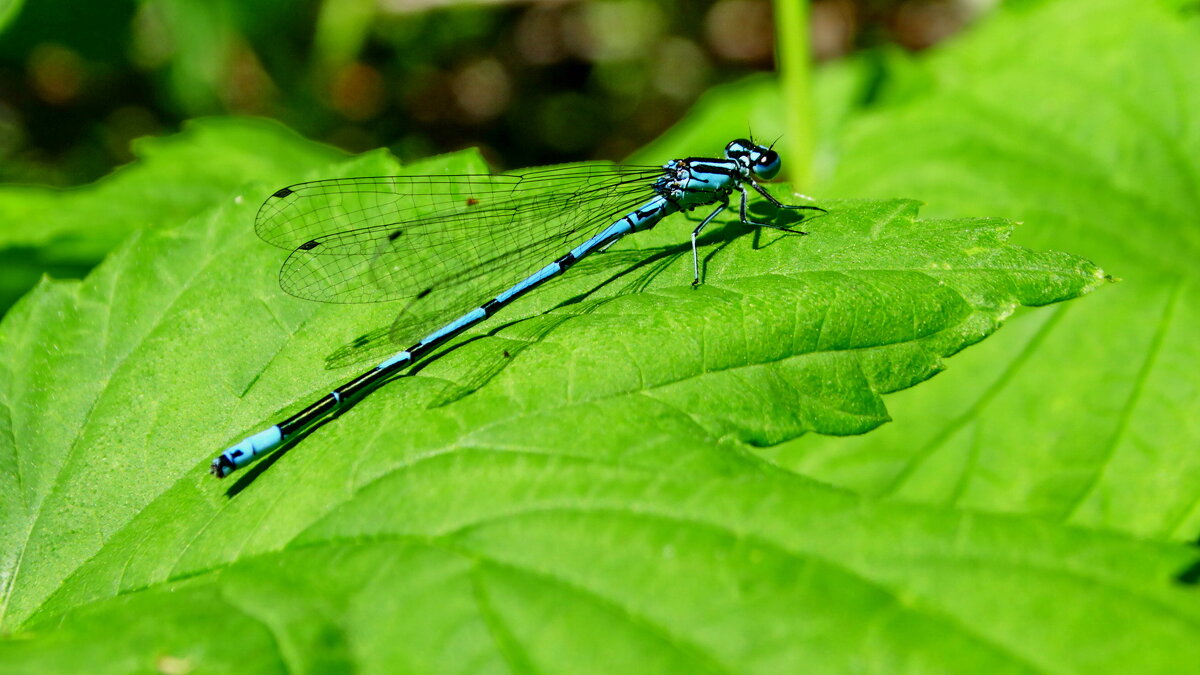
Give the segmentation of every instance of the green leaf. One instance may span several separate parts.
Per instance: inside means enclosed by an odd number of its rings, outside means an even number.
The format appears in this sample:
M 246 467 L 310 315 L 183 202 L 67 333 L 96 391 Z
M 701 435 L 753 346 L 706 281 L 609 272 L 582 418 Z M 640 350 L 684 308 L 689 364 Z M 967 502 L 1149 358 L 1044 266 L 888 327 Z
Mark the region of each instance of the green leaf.
M 1046 2 L 1035 10 L 1006 14 L 920 65 L 929 90 L 920 98 L 905 97 L 847 125 L 836 173 L 818 195 L 919 195 L 938 216 L 993 212 L 1025 221 L 1015 237 L 1025 245 L 1083 252 L 1100 260 L 1125 282 L 1094 301 L 1018 319 L 1004 336 L 959 358 L 948 374 L 932 385 L 897 396 L 890 405 L 898 424 L 858 439 L 807 438 L 767 452 L 774 461 L 807 475 L 865 493 L 975 509 L 1034 514 L 1066 522 L 1176 540 L 1193 540 L 1200 531 L 1200 454 L 1200 312 L 1194 299 L 1200 287 L 1196 263 L 1200 258 L 1200 126 L 1200 27 L 1193 12 L 1181 14 L 1162 3 L 1096 2 Z
M 804 221 L 806 238 L 726 224 L 704 237 L 706 285 L 691 288 L 690 222 L 678 217 L 582 263 L 410 376 L 397 380 L 232 484 L 207 477 L 206 466 L 220 448 L 327 391 L 352 374 L 318 369 L 329 351 L 390 320 L 395 307 L 321 305 L 284 296 L 275 283 L 281 255 L 250 232 L 260 190 L 230 194 L 181 226 L 142 232 L 81 282 L 44 282 L 0 322 L 0 548 L 1 624 L 17 636 L 0 644 L 0 660 L 38 668 L 166 668 L 157 658 L 214 668 L 546 669 L 793 670 L 816 664 L 1024 670 L 1061 661 L 1085 642 L 1109 665 L 1145 659 L 1133 645 L 1152 642 L 1174 658 L 1194 651 L 1191 598 L 1162 583 L 1194 557 L 1189 550 L 929 508 L 870 503 L 777 470 L 746 450 L 807 433 L 862 433 L 888 419 L 880 395 L 920 382 L 941 368 L 941 358 L 987 336 L 1017 307 L 1070 299 L 1105 283 L 1104 273 L 1079 257 L 1010 246 L 1011 223 L 996 219 L 920 220 L 912 201 L 828 202 L 829 215 Z M 393 174 L 401 169 L 377 154 L 320 171 L 327 176 Z M 467 153 L 406 170 L 425 173 L 479 171 L 479 157 Z M 1057 617 L 1069 630 L 1050 635 L 1024 619 L 1028 611 Z M 1089 611 L 1122 618 L 1101 626 L 1079 621 Z M 1063 606 L 1060 593 L 1089 591 L 1087 602 Z M 987 592 L 966 594 L 987 578 Z
M 67 190 L 27 186 L 0 186 L 0 312 L 6 309 L 44 273 L 69 277 L 81 276 L 135 229 L 176 225 L 191 216 L 208 210 L 212 204 L 247 183 L 288 184 L 344 155 L 329 147 L 306 141 L 277 123 L 254 119 L 212 118 L 189 121 L 182 132 L 170 137 L 138 139 L 132 149 L 138 160 L 92 185 Z
M 23 0 L 0 0 L 0 32 L 18 15 L 23 4 Z
M 749 461 L 721 459 L 726 451 L 703 442 L 639 447 L 637 462 L 548 451 L 533 442 L 519 447 L 465 447 L 394 462 L 349 499 L 308 510 L 325 513 L 285 546 L 269 543 L 281 534 L 248 507 L 223 507 L 192 480 L 179 482 L 113 542 L 124 551 L 102 554 L 107 569 L 86 580 L 112 597 L 34 624 L 0 647 L 5 662 L 54 671 L 144 671 L 168 661 L 202 671 L 323 671 L 336 669 L 423 672 L 791 672 L 817 670 L 1024 672 L 1056 670 L 1174 672 L 1200 656 L 1194 633 L 1200 617 L 1192 596 L 1162 583 L 1194 554 L 1183 547 L 1158 546 L 1050 525 L 931 508 L 862 501 Z M 267 521 L 280 521 L 279 510 L 307 505 L 290 477 L 249 506 L 274 508 Z M 325 477 L 308 469 L 309 481 Z

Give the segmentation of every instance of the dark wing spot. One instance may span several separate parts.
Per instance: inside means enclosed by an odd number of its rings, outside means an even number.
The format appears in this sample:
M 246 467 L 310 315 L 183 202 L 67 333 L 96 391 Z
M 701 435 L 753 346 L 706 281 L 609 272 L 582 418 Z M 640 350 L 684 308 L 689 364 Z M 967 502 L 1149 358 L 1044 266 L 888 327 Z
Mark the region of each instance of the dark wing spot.
M 353 346 L 357 348 L 362 347 L 366 345 L 370 342 L 370 335 L 362 335 L 354 339 Z
M 272 196 L 276 198 L 283 198 L 293 194 L 294 191 L 289 187 L 285 187 L 275 192 Z
M 388 234 L 388 241 L 394 241 L 403 234 L 401 230 L 397 230 Z
M 416 295 L 416 299 L 420 299 L 425 297 L 431 293 L 433 289 L 431 288 L 426 288 Z
M 311 250 L 315 248 L 321 244 L 316 240 L 311 240 L 302 244 L 297 248 L 300 250 Z
M 473 206 L 478 204 L 479 200 L 475 198 L 472 197 L 467 199 L 467 202 L 466 202 L 468 206 Z

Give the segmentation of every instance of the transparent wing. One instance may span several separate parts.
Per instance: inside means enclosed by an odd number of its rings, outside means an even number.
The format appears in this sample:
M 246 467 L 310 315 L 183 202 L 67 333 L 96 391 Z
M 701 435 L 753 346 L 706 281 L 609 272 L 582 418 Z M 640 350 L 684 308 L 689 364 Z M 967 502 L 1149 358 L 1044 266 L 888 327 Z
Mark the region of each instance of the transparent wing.
M 417 337 L 483 302 L 564 253 L 653 196 L 652 181 L 663 173 L 660 167 L 630 167 L 592 163 L 502 175 L 410 176 L 327 180 L 301 184 L 278 191 L 263 204 L 256 221 L 256 231 L 266 242 L 293 250 L 280 271 L 281 288 L 298 297 L 327 302 L 372 302 L 410 299 L 390 330 L 394 341 Z

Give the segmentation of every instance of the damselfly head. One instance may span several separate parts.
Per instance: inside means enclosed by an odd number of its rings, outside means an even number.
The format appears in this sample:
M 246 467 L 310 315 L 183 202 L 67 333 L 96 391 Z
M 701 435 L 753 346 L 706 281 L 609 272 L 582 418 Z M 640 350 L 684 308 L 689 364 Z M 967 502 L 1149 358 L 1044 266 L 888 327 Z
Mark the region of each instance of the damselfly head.
M 727 158 L 737 161 L 752 172 L 757 179 L 768 180 L 777 175 L 781 167 L 781 159 L 778 154 L 770 148 L 759 145 L 749 140 L 743 139 L 736 139 L 728 144 L 725 150 L 725 154 Z

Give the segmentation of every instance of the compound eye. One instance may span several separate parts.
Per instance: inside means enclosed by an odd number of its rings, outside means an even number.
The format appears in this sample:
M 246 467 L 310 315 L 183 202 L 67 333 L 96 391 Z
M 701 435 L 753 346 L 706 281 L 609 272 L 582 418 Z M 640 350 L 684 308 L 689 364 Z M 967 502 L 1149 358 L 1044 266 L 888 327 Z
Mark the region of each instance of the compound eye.
M 756 158 L 753 169 L 754 173 L 760 178 L 769 180 L 779 173 L 781 166 L 781 161 L 778 153 L 767 149 Z

